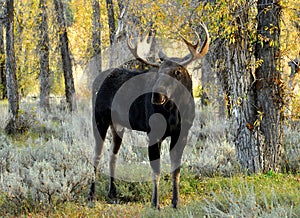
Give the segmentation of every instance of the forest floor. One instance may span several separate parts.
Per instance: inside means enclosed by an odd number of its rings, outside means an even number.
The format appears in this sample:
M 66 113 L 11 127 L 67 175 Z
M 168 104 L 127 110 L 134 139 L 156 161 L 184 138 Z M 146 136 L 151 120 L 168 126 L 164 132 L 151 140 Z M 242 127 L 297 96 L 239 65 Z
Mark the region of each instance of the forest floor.
M 171 185 L 168 178 L 163 178 L 161 184 L 161 195 L 164 196 L 160 199 L 161 210 L 153 209 L 150 204 L 151 183 L 126 184 L 125 182 L 120 182 L 120 188 L 127 186 L 131 193 L 131 201 L 123 200 L 121 196 L 119 204 L 109 204 L 105 196 L 99 196 L 93 208 L 89 207 L 85 198 L 80 202 L 69 202 L 59 205 L 54 208 L 34 213 L 23 214 L 21 217 L 300 217 L 300 175 L 270 173 L 265 175 L 259 175 L 247 176 L 241 175 L 228 178 L 223 177 L 203 178 L 188 173 L 187 170 L 183 170 L 180 199 L 181 203 L 180 209 L 172 209 L 170 205 L 171 203 Z M 97 185 L 108 183 L 108 179 L 100 178 L 105 182 Z M 98 194 L 99 195 L 105 194 L 102 188 Z M 146 184 L 149 190 L 144 189 Z
M 111 205 L 107 197 L 109 181 L 107 176 L 100 173 L 96 180 L 96 192 L 97 198 L 94 207 L 89 207 L 87 199 L 89 189 L 88 181 L 72 201 L 58 201 L 54 199 L 48 204 L 37 205 L 32 199 L 32 191 L 28 194 L 27 198 L 19 201 L 21 209 L 12 209 L 14 196 L 0 192 L 0 217 L 145 217 L 273 217 L 300 217 L 300 175 L 298 170 L 293 173 L 276 173 L 271 171 L 266 174 L 250 175 L 234 172 L 228 163 L 235 163 L 231 159 L 233 149 L 220 137 L 216 139 L 217 128 L 222 130 L 223 126 L 216 125 L 216 121 L 207 123 L 211 126 L 200 130 L 208 135 L 206 141 L 188 148 L 187 158 L 196 162 L 184 162 L 181 173 L 180 190 L 180 209 L 171 209 L 171 181 L 169 173 L 162 175 L 160 182 L 160 211 L 150 206 L 152 187 L 151 181 L 127 182 L 121 179 L 116 181 L 119 202 Z M 50 165 L 56 166 L 56 155 L 51 163 L 49 154 L 54 151 L 57 156 L 64 154 L 63 147 L 72 143 L 74 148 L 81 148 L 84 152 L 93 142 L 93 137 L 90 128 L 90 111 L 84 108 L 83 112 L 71 115 L 62 114 L 54 115 L 45 114 L 37 110 L 31 104 L 24 109 L 24 121 L 28 121 L 28 130 L 24 133 L 8 138 L 9 146 L 0 141 L 0 155 L 1 151 L 1 143 L 9 149 L 10 158 L 3 153 L 5 159 L 0 161 L 11 161 L 9 165 L 13 166 L 17 162 L 16 157 L 21 158 L 20 165 L 25 161 L 21 157 L 27 157 L 25 152 L 29 152 L 28 158 L 34 158 L 31 162 L 27 160 L 30 165 L 26 163 L 24 167 L 34 167 L 37 157 L 42 164 L 47 157 Z M 285 145 L 298 146 L 300 141 L 298 129 L 292 132 L 286 132 Z M 10 116 L 6 113 L 8 103 L 1 103 L 0 109 L 3 113 L 0 119 L 0 140 L 3 134 L 4 125 Z M 78 162 L 78 153 L 69 152 L 62 161 Z M 132 150 L 124 150 L 119 156 L 124 159 L 124 163 L 134 157 Z M 2 175 L 11 175 L 11 178 L 16 178 L 11 169 L 5 174 L 0 171 L 1 183 L 7 180 Z M 137 144 L 139 141 L 125 141 L 124 149 L 128 149 L 130 144 Z M 202 117 L 212 120 L 212 112 L 201 113 Z M 294 163 L 299 164 L 299 155 L 293 150 L 288 155 L 296 154 Z M 227 170 L 226 176 L 217 173 L 223 172 L 217 168 L 224 166 Z M 9 185 L 6 189 L 14 188 L 12 180 L 7 179 Z M 201 152 L 192 153 L 195 146 L 200 146 Z M 134 172 L 123 172 L 139 175 L 135 169 Z M 72 174 L 73 164 L 68 172 Z M 84 172 L 76 171 L 76 176 Z M 39 190 L 37 186 L 29 190 Z M 36 157 L 32 157 L 32 154 L 40 154 Z M 122 165 L 119 165 L 119 169 L 123 169 Z M 210 171 L 214 172 L 209 177 Z M 193 163 L 197 163 L 194 169 Z M 202 174 L 206 171 L 207 175 Z M 62 170 L 58 169 L 58 173 Z

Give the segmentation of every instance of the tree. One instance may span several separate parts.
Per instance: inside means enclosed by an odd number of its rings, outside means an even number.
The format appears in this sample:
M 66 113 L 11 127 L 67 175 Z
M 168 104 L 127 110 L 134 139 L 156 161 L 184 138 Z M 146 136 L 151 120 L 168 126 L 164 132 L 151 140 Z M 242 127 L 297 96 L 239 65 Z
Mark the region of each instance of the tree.
M 257 17 L 257 43 L 255 49 L 255 56 L 257 61 L 261 61 L 261 65 L 257 67 L 255 74 L 256 78 L 255 87 L 256 87 L 257 105 L 257 110 L 261 115 L 259 126 L 264 137 L 264 140 L 260 142 L 262 155 L 263 173 L 271 170 L 275 171 L 279 169 L 281 159 L 283 136 L 283 111 L 284 101 L 283 99 L 284 93 L 279 64 L 280 56 L 280 45 L 279 41 L 280 33 L 280 24 L 281 8 L 280 1 L 266 0 L 258 0 L 257 5 L 258 14 Z
M 95 59 L 95 63 L 97 72 L 101 72 L 102 68 L 101 48 L 101 32 L 100 13 L 100 7 L 99 0 L 93 0 L 92 6 L 93 10 L 93 27 L 92 31 L 93 45 L 93 55 Z
M 118 0 L 117 3 L 118 1 L 118 5 L 120 13 L 121 14 L 125 8 L 125 5 L 124 0 Z M 126 3 L 129 4 L 129 2 Z
M 109 67 L 114 67 L 116 60 L 115 56 L 116 54 L 116 50 L 115 45 L 112 45 L 116 42 L 114 41 L 115 37 L 115 33 L 116 29 L 115 24 L 114 5 L 112 0 L 106 0 L 106 4 L 108 16 L 109 35 L 110 48 L 110 52 Z
M 115 27 L 115 21 L 114 8 L 113 1 L 111 0 L 106 0 L 106 5 L 108 13 L 108 17 L 109 31 L 110 45 L 113 45 L 114 41 Z
M 40 71 L 40 106 L 46 110 L 50 110 L 50 79 L 49 58 L 49 44 L 48 25 L 48 21 L 47 7 L 46 0 L 40 0 L 39 4 L 40 10 L 40 15 L 39 36 L 39 49 Z
M 247 1 L 240 1 L 239 4 L 225 5 L 214 5 L 214 10 L 220 11 L 219 17 L 220 24 L 217 30 L 217 34 L 223 37 L 218 37 L 214 40 L 215 48 L 212 56 L 211 61 L 215 66 L 218 72 L 218 77 L 227 100 L 228 108 L 227 114 L 232 123 L 230 127 L 234 137 L 233 140 L 235 144 L 238 159 L 242 169 L 249 173 L 256 173 L 261 172 L 262 167 L 261 162 L 260 144 L 259 143 L 260 133 L 254 124 L 257 119 L 256 103 L 254 81 L 253 52 L 253 42 L 254 26 L 253 18 L 255 16 L 251 11 L 251 2 Z M 230 13 L 225 14 L 224 11 L 228 11 L 228 7 L 230 7 Z
M 7 15 L 6 30 L 6 80 L 7 90 L 9 105 L 9 111 L 12 115 L 11 119 L 8 124 L 6 128 L 7 132 L 11 133 L 15 133 L 17 130 L 17 124 L 19 112 L 19 101 L 18 84 L 16 74 L 16 66 L 14 46 L 14 1 L 12 0 L 6 0 Z
M 57 15 L 57 19 L 59 27 L 59 32 L 60 46 L 62 61 L 64 75 L 65 83 L 65 91 L 66 99 L 68 110 L 72 111 L 76 110 L 76 102 L 75 91 L 73 75 L 71 58 L 68 40 L 66 20 L 65 17 L 64 7 L 61 0 L 54 0 L 54 4 Z
M 223 36 L 216 38 L 214 43 L 216 56 L 212 61 L 219 64 L 219 77 L 230 106 L 229 116 L 233 121 L 234 142 L 236 147 L 237 155 L 241 168 L 249 173 L 267 172 L 271 170 L 275 171 L 279 169 L 283 131 L 283 85 L 279 71 L 278 60 L 280 54 L 279 49 L 279 29 L 280 7 L 279 3 L 273 3 L 273 1 L 260 1 L 256 4 L 259 11 L 255 12 L 253 2 L 245 1 L 232 1 L 230 5 L 218 4 L 213 6 L 222 12 L 217 20 L 221 22 L 218 27 L 218 35 Z M 231 11 L 225 15 L 223 10 Z M 257 18 L 257 30 L 254 26 Z
M 5 58 L 4 41 L 3 30 L 3 26 L 4 25 L 0 24 L 0 95 L 1 93 L 0 99 L 4 99 L 7 98 L 6 83 L 5 65 Z

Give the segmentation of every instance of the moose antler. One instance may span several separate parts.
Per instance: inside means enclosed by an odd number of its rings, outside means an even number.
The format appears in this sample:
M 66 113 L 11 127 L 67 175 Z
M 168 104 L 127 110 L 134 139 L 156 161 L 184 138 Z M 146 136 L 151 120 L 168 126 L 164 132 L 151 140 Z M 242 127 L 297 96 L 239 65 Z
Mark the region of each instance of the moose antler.
M 151 46 L 154 38 L 149 36 L 150 32 L 150 28 L 149 28 L 146 33 L 144 38 L 142 40 L 141 37 L 139 37 L 137 38 L 137 42 L 136 46 L 133 46 L 131 41 L 132 37 L 132 35 L 129 36 L 127 40 L 127 44 L 129 49 L 134 56 L 136 58 L 140 61 L 146 64 L 150 65 L 154 67 L 159 67 L 160 65 L 160 64 L 153 62 L 148 61 L 146 58 L 146 57 L 150 52 Z M 150 37 L 150 38 L 148 43 L 148 37 Z
M 170 58 L 165 55 L 160 49 L 159 54 L 160 59 L 165 60 L 170 60 L 175 62 L 183 66 L 186 66 L 195 60 L 204 57 L 207 52 L 208 52 L 210 40 L 209 34 L 207 28 L 205 24 L 201 23 L 200 26 L 204 29 L 206 36 L 205 40 L 199 52 L 200 40 L 200 38 L 197 32 L 195 32 L 197 39 L 196 44 L 193 44 L 186 39 L 181 35 L 180 36 L 187 46 L 190 52 L 189 54 L 182 58 Z M 131 42 L 132 36 L 130 35 L 127 40 L 127 44 L 129 48 L 129 49 L 134 56 L 136 58 L 142 62 L 146 64 L 150 65 L 154 67 L 159 67 L 160 65 L 159 63 L 151 62 L 146 59 L 146 57 L 150 52 L 151 47 L 153 39 L 151 36 L 148 43 L 148 39 L 150 32 L 150 28 L 146 31 L 146 36 L 142 39 L 138 37 L 136 46 L 134 47 Z
M 185 66 L 197 59 L 204 57 L 207 52 L 208 52 L 210 40 L 209 34 L 207 28 L 205 24 L 201 23 L 201 26 L 204 30 L 206 35 L 206 39 L 199 52 L 198 53 L 198 48 L 200 44 L 200 38 L 197 32 L 195 32 L 197 39 L 196 44 L 194 45 L 191 43 L 181 35 L 180 36 L 187 46 L 190 52 L 191 53 L 183 58 L 183 60 L 178 64 Z

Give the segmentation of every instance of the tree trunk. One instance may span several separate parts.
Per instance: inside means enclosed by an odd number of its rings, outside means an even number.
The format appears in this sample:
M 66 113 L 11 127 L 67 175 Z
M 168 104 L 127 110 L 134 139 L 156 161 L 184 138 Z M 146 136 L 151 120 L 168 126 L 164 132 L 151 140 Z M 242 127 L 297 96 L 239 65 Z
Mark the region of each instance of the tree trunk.
M 6 130 L 10 133 L 15 133 L 17 130 L 17 126 L 19 106 L 19 102 L 18 85 L 16 75 L 16 66 L 14 46 L 14 1 L 12 0 L 6 0 L 7 9 L 7 13 L 6 34 L 6 74 L 7 90 L 9 105 L 9 111 L 12 115 L 12 117 L 6 128 Z
M 227 119 L 231 119 L 232 117 L 232 100 L 231 102 L 232 90 L 231 85 L 229 82 L 230 68 L 229 64 L 226 59 L 228 52 L 228 47 L 226 44 L 225 40 L 221 38 L 219 38 L 214 41 L 215 49 L 212 53 L 214 54 L 208 57 L 206 55 L 206 59 L 210 60 L 211 65 L 215 67 L 218 71 L 217 76 L 220 83 L 223 94 L 223 100 L 219 100 L 220 104 L 224 104 L 220 107 L 219 111 L 220 110 L 224 109 L 224 115 Z
M 108 17 L 109 31 L 110 44 L 113 45 L 114 39 L 115 29 L 115 25 L 114 8 L 113 1 L 111 0 L 106 0 L 106 4 L 108 13 Z
M 66 26 L 66 20 L 64 14 L 64 8 L 61 0 L 54 0 L 54 4 L 57 15 L 57 19 L 59 27 L 59 31 L 60 45 L 61 53 L 63 68 L 65 84 L 65 89 L 66 99 L 68 110 L 73 111 L 77 110 L 76 109 L 76 102 L 75 91 L 73 75 L 72 66 L 69 47 L 68 42 L 68 38 Z
M 270 170 L 277 171 L 280 167 L 280 160 L 282 151 L 283 129 L 283 93 L 281 76 L 278 70 L 279 58 L 280 53 L 279 48 L 280 24 L 281 7 L 279 3 L 281 1 L 265 0 L 258 0 L 257 6 L 258 10 L 257 22 L 258 20 L 257 33 L 258 41 L 255 50 L 256 61 L 262 61 L 262 64 L 257 68 L 255 73 L 256 77 L 256 81 L 257 109 L 261 115 L 260 128 L 264 137 L 264 144 L 261 144 L 263 163 L 263 172 L 267 172 Z
M 259 140 L 261 138 L 260 133 L 254 124 L 256 119 L 255 96 L 251 87 L 253 83 L 254 79 L 248 64 L 246 60 L 252 59 L 248 49 L 243 49 L 245 45 L 247 47 L 246 42 L 240 41 L 241 37 L 235 43 L 230 45 L 228 51 L 228 61 L 231 66 L 231 71 L 229 74 L 229 83 L 233 85 L 231 89 L 232 93 L 232 117 L 234 120 L 235 129 L 234 140 L 238 159 L 242 170 L 244 170 L 248 173 L 260 173 L 262 168 L 261 159 L 261 154 Z
M 7 98 L 6 82 L 5 65 L 5 58 L 4 41 L 3 30 L 3 26 L 4 25 L 0 24 L 0 92 L 1 96 L 0 98 L 3 100 Z
M 48 24 L 47 20 L 48 20 L 46 0 L 40 0 L 40 5 L 39 5 L 41 12 L 40 16 L 41 20 L 39 32 L 40 36 L 39 47 L 40 70 L 40 106 L 46 110 L 50 110 L 50 79 L 49 58 L 49 41 L 48 28 Z
M 111 68 L 115 67 L 116 58 L 115 56 L 116 54 L 116 50 L 114 45 L 113 47 L 115 37 L 115 33 L 116 29 L 115 25 L 114 8 L 113 1 L 111 0 L 106 0 L 106 4 L 108 15 L 109 34 L 110 44 L 110 55 L 109 64 L 109 68 Z
M 93 0 L 92 6 L 93 10 L 93 55 L 95 59 L 96 70 L 97 74 L 101 72 L 102 68 L 102 64 L 101 47 L 101 31 L 100 12 L 100 7 L 99 0 Z
M 234 30 L 230 35 L 231 41 L 227 38 L 221 39 L 217 39 L 215 44 L 216 60 L 213 58 L 212 62 L 217 63 L 220 70 L 219 77 L 228 102 L 228 117 L 232 122 L 229 131 L 233 137 L 233 140 L 235 144 L 237 156 L 242 170 L 248 173 L 259 173 L 262 169 L 262 161 L 260 143 L 262 138 L 261 133 L 255 125 L 257 118 L 256 97 L 254 83 L 254 68 L 253 70 L 254 60 L 253 47 L 251 42 L 252 28 L 248 27 L 251 20 L 249 20 L 249 10 L 252 8 L 247 5 L 241 5 L 237 9 L 239 12 L 237 19 L 230 20 L 231 25 L 239 27 Z M 239 10 L 239 8 L 243 8 L 245 10 Z
M 230 21 L 236 28 L 233 35 L 230 35 L 230 39 L 234 39 L 228 45 L 224 45 L 227 39 L 225 38 L 223 42 L 219 43 L 220 47 L 216 45 L 217 53 L 228 59 L 223 62 L 225 67 L 221 68 L 223 89 L 227 92 L 230 105 L 230 115 L 233 120 L 234 140 L 238 158 L 241 168 L 249 173 L 267 172 L 270 170 L 277 171 L 280 167 L 280 161 L 283 131 L 283 92 L 281 78 L 280 74 L 277 69 L 279 50 L 279 30 L 280 6 L 271 0 L 259 1 L 258 2 L 258 25 L 257 29 L 258 37 L 258 42 L 254 47 L 250 41 L 253 34 L 251 26 L 251 21 L 248 17 L 251 6 L 247 5 L 240 5 L 242 9 L 236 19 Z M 262 64 L 255 70 L 253 66 L 262 61 Z M 217 56 L 221 65 L 222 63 L 222 57 Z M 256 57 L 256 63 L 253 62 Z
M 124 1 L 125 0 L 118 0 L 118 2 L 117 0 L 118 4 L 120 15 L 122 13 L 125 8 Z

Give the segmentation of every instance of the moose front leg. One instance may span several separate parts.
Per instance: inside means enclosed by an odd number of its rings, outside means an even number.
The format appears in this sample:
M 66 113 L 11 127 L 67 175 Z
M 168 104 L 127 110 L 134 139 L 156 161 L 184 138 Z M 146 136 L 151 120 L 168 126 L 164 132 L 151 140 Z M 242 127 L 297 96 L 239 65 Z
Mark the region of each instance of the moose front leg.
M 180 173 L 180 165 L 177 169 L 172 172 L 172 204 L 173 208 L 177 208 L 179 204 L 179 189 Z
M 186 138 L 177 141 L 177 137 L 175 138 L 171 138 L 170 154 L 171 164 L 172 184 L 172 204 L 173 208 L 178 208 L 179 202 L 179 186 L 180 176 L 181 160 L 184 148 L 186 144 Z
M 152 176 L 153 186 L 152 199 L 151 204 L 152 206 L 157 208 L 160 209 L 159 202 L 159 189 L 160 171 L 160 151 L 161 143 L 157 143 L 148 147 L 148 152 L 150 163 L 150 167 L 151 165 L 153 175 Z

